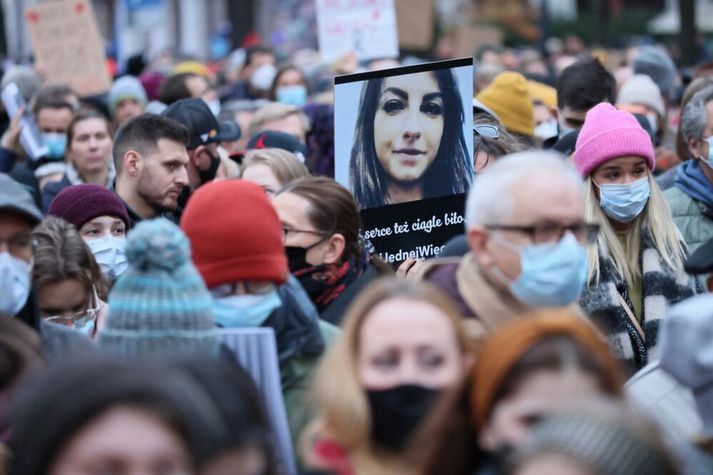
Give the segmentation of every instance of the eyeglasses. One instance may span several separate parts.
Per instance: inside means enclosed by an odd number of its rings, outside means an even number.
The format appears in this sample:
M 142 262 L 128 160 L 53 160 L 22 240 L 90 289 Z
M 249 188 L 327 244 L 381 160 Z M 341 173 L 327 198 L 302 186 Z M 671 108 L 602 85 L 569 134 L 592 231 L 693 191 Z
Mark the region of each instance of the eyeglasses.
M 96 292 L 96 289 L 93 285 L 92 300 L 94 306 L 92 307 L 76 313 L 70 316 L 62 316 L 56 315 L 42 318 L 45 321 L 65 326 L 81 327 L 87 324 L 88 321 L 95 320 L 100 309 L 98 296 Z
M 309 230 L 304 230 L 294 229 L 286 227 L 283 227 L 283 237 L 286 238 L 289 233 L 303 233 L 316 235 L 320 236 L 324 236 L 329 234 L 321 231 Z
M 515 231 L 524 233 L 528 235 L 533 243 L 538 244 L 551 244 L 559 242 L 564 236 L 566 232 L 571 232 L 580 244 L 585 245 L 589 245 L 595 242 L 599 232 L 600 226 L 596 224 L 582 222 L 566 226 L 550 223 L 527 226 L 509 225 L 486 225 L 486 228 L 493 230 Z
M 0 250 L 3 243 L 5 244 L 9 253 L 14 256 L 18 257 L 23 255 L 28 250 L 31 248 L 32 241 L 30 233 L 22 233 L 10 237 L 7 239 L 0 239 Z
M 479 136 L 496 140 L 500 138 L 500 134 L 498 128 L 492 125 L 474 125 L 473 130 L 474 134 Z
M 243 281 L 235 283 L 219 285 L 208 289 L 214 298 L 222 298 L 237 294 L 239 290 L 243 290 L 243 293 L 258 295 L 264 295 L 269 293 L 275 289 L 275 284 L 270 281 Z

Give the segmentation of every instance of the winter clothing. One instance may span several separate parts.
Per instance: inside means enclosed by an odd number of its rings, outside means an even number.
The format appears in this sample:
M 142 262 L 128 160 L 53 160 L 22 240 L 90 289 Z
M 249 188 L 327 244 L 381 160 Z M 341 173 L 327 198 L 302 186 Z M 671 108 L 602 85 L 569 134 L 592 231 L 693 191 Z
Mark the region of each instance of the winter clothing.
M 684 269 L 689 273 L 695 275 L 707 274 L 713 272 L 713 237 L 700 246 L 696 251 L 691 254 L 684 264 Z
M 105 326 L 100 333 L 99 341 L 102 348 L 111 353 L 126 358 L 183 351 L 193 351 L 217 354 L 218 340 L 212 312 L 213 302 L 200 276 L 190 262 L 188 241 L 183 233 L 175 225 L 164 219 L 141 222 L 128 236 L 126 251 L 129 267 L 118 279 L 109 295 L 109 314 Z
M 66 166 L 66 172 L 60 181 L 56 182 L 51 182 L 46 185 L 42 191 L 42 206 L 44 211 L 47 212 L 54 198 L 65 188 L 74 185 L 84 184 L 85 183 L 72 163 L 68 163 Z M 113 161 L 110 160 L 108 172 L 106 180 L 105 187 L 109 188 L 113 185 L 116 175 Z
M 519 319 L 501 326 L 486 340 L 476 355 L 476 359 L 471 376 L 471 392 L 470 397 L 472 424 L 479 432 L 489 420 L 500 386 L 512 368 L 534 345 L 549 337 L 560 336 L 569 338 L 586 348 L 599 363 L 605 375 L 618 375 L 618 369 L 609 349 L 599 332 L 584 318 L 573 317 L 571 312 L 564 310 L 552 310 L 550 314 L 524 319 Z
M 628 399 L 636 411 L 642 413 L 656 422 L 668 440 L 681 442 L 693 440 L 700 432 L 702 424 L 695 405 L 695 401 L 690 390 L 679 383 L 667 372 L 661 366 L 657 359 L 638 372 L 626 382 L 625 391 Z
M 331 265 L 322 265 L 309 267 L 295 271 L 293 275 L 299 280 L 320 314 L 320 318 L 335 325 L 339 325 L 344 317 L 350 302 L 369 282 L 378 277 L 378 272 L 370 263 L 370 256 L 365 250 L 359 258 L 353 256 L 341 264 Z
M 663 450 L 657 446 L 653 440 L 648 438 L 641 427 L 616 418 L 612 415 L 608 417 L 602 417 L 585 410 L 577 412 L 561 413 L 549 416 L 539 425 L 535 427 L 527 441 L 518 450 L 514 458 L 518 463 L 542 453 L 549 454 L 558 453 L 583 464 L 599 475 L 625 475 L 634 474 L 665 475 L 670 473 L 669 464 Z
M 643 105 L 655 111 L 661 119 L 666 116 L 664 102 L 659 88 L 650 77 L 644 74 L 637 74 L 625 82 L 618 94 L 616 101 L 617 105 L 624 104 L 636 104 Z
M 702 435 L 708 437 L 713 436 L 713 360 L 709 357 L 713 344 L 713 334 L 710 330 L 713 319 L 713 294 L 704 294 L 674 306 L 663 324 L 661 343 L 661 367 L 685 386 L 691 389 L 703 422 Z
M 535 102 L 540 102 L 548 107 L 557 107 L 557 95 L 556 90 L 554 87 L 532 80 L 528 80 L 528 91 L 532 101 Z
M 119 78 L 114 81 L 108 93 L 108 103 L 111 115 L 114 116 L 117 108 L 121 101 L 129 98 L 135 100 L 145 108 L 148 103 L 147 94 L 140 80 L 133 76 L 127 75 Z
M 662 261 L 648 229 L 645 225 L 641 231 L 642 301 L 643 313 L 640 324 L 645 333 L 646 341 L 641 338 L 619 301 L 617 293 L 621 294 L 633 313 L 634 306 L 628 294 L 627 284 L 618 274 L 607 249 L 599 249 L 600 278 L 598 282 L 590 284 L 581 295 L 579 302 L 582 309 L 606 334 L 616 356 L 621 359 L 627 371 L 632 374 L 643 367 L 656 356 L 659 323 L 666 314 L 668 306 L 691 297 L 702 290 L 696 280 L 681 269 L 671 269 Z
M 77 229 L 93 219 L 102 216 L 111 216 L 121 219 L 128 229 L 130 223 L 128 214 L 124 205 L 118 197 L 108 188 L 93 184 L 82 184 L 70 186 L 60 191 L 50 204 L 47 214 L 62 218 L 74 225 Z
M 326 176 L 330 177 L 334 176 L 334 107 L 330 104 L 323 104 L 309 103 L 303 109 L 303 111 L 310 121 L 311 127 L 306 139 L 308 148 L 310 152 L 307 162 L 308 167 L 315 175 Z
M 675 187 L 669 189 L 664 192 L 664 196 L 669 206 L 674 221 L 681 233 L 689 251 L 693 252 L 709 239 L 713 238 L 713 185 L 703 173 L 700 162 L 696 160 L 689 160 L 679 167 L 676 178 Z
M 676 67 L 669 55 L 663 50 L 656 46 L 646 45 L 640 47 L 633 62 L 633 68 L 635 75 L 642 74 L 649 76 L 660 89 L 662 94 L 671 99 L 674 95 L 677 84 L 677 77 L 678 75 Z
M 187 146 L 187 150 L 192 150 L 201 145 L 222 141 L 233 141 L 240 138 L 240 130 L 234 123 L 226 122 L 218 122 L 205 101 L 199 98 L 189 98 L 178 100 L 166 108 L 160 115 L 174 120 L 186 127 L 189 132 L 189 142 Z
M 246 146 L 247 150 L 271 148 L 276 148 L 290 152 L 297 156 L 302 162 L 306 161 L 308 154 L 306 146 L 294 136 L 284 132 L 269 130 L 255 132 L 250 138 Z
M 494 111 L 500 121 L 509 131 L 527 136 L 533 136 L 535 126 L 534 121 L 532 100 L 529 93 L 527 80 L 518 72 L 504 72 L 495 77 L 489 86 L 483 89 L 475 98 Z
M 181 226 L 192 242 L 193 261 L 209 288 L 217 285 L 247 280 L 271 281 L 280 284 L 286 282 L 288 270 L 282 239 L 282 228 L 277 214 L 262 188 L 255 184 L 241 179 L 207 183 L 194 192 L 182 216 Z
M 577 139 L 575 151 L 573 156 L 574 164 L 582 176 L 587 176 L 599 166 L 609 160 L 624 156 L 640 156 L 646 159 L 649 169 L 653 170 L 655 166 L 653 145 L 648 134 L 639 124 L 635 117 L 629 113 L 616 110 L 611 104 L 601 103 L 587 112 L 584 124 Z
M 530 309 L 510 295 L 495 287 L 483 276 L 473 255 L 468 253 L 461 259 L 448 258 L 427 261 L 425 266 L 421 272 L 420 277 L 434 284 L 451 297 L 458 306 L 462 315 L 467 319 L 468 330 L 475 340 L 480 340 L 504 324 L 514 320 L 520 315 L 525 313 Z
M 340 333 L 337 328 L 319 319 L 316 309 L 296 279 L 290 276 L 287 282 L 277 289 L 283 306 L 275 310 L 262 326 L 273 328 L 276 339 L 284 400 L 293 442 L 296 444 L 302 431 L 311 420 L 314 415 L 307 401 L 313 375 L 326 348 L 332 344 Z
M 12 211 L 20 214 L 30 220 L 33 225 L 37 224 L 42 220 L 43 216 L 28 191 L 20 184 L 5 174 L 0 174 L 0 210 Z

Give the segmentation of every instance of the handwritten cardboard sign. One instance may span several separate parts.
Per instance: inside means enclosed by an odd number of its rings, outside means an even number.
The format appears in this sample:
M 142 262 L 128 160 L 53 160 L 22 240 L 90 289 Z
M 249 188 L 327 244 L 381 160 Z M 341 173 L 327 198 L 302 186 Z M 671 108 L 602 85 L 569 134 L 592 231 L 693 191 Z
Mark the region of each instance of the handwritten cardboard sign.
M 106 60 L 103 43 L 91 3 L 87 0 L 56 0 L 26 7 L 25 17 L 38 69 L 44 71 L 48 83 L 62 83 L 69 84 L 82 96 L 97 94 L 107 91 L 111 84 L 111 79 L 106 67 Z
M 398 38 L 399 46 L 404 49 L 419 50 L 429 50 L 433 43 L 434 31 L 434 8 L 435 0 L 396 0 L 396 13 L 398 21 Z
M 396 31 L 397 25 L 393 0 L 317 0 L 317 17 L 319 36 L 319 47 L 323 60 L 330 62 L 349 52 L 354 52 L 360 60 L 365 60 L 379 58 L 394 58 L 399 56 L 397 35 Z
M 495 45 L 499 45 L 503 44 L 504 34 L 500 28 L 488 25 L 474 25 L 472 26 L 460 26 L 455 31 L 454 39 L 455 43 L 455 52 L 456 56 L 473 56 L 480 47 L 487 44 Z

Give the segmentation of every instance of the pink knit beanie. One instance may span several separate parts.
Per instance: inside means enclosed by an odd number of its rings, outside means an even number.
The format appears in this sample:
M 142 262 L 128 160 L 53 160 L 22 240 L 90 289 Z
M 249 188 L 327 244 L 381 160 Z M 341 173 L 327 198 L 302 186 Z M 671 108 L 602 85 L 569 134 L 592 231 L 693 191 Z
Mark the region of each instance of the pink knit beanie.
M 612 159 L 624 156 L 640 156 L 646 159 L 650 170 L 654 169 L 655 165 L 653 145 L 648 134 L 639 124 L 635 117 L 630 113 L 618 110 L 609 103 L 600 103 L 587 112 L 584 123 L 577 140 L 573 160 L 576 167 L 582 176 L 587 176 L 602 163 Z

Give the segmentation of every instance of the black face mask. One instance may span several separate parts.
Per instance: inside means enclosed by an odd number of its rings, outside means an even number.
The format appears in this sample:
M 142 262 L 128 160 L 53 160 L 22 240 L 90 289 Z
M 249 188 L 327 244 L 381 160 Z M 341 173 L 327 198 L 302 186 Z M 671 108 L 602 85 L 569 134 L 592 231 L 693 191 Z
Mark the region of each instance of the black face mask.
M 367 396 L 371 412 L 372 430 L 372 436 L 376 442 L 384 448 L 399 451 L 405 447 L 407 441 L 419 424 L 427 414 L 440 394 L 440 390 L 414 385 L 400 385 L 384 390 L 366 390 Z
M 205 151 L 210 157 L 210 167 L 206 170 L 201 170 L 200 168 L 196 167 L 201 184 L 204 184 L 214 180 L 218 169 L 220 165 L 220 157 L 213 155 L 206 147 Z
M 324 238 L 305 248 L 293 246 L 286 246 L 285 251 L 290 272 L 294 274 L 295 272 L 309 268 L 314 266 L 306 261 L 306 255 L 309 250 L 324 242 L 330 236 L 325 236 Z

